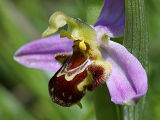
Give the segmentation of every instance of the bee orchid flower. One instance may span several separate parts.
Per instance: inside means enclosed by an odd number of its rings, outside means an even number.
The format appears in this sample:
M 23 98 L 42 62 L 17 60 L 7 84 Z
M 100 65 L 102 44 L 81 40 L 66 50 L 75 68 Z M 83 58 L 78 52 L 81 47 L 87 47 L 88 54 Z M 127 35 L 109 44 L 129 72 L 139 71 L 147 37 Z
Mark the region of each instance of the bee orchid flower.
M 114 42 L 109 39 L 112 37 L 118 37 L 123 36 L 124 32 L 125 24 L 125 9 L 124 0 L 104 0 L 104 6 L 98 19 L 98 20 L 94 26 L 88 25 L 80 20 L 70 17 L 65 14 L 61 12 L 56 12 L 50 17 L 49 22 L 49 26 L 42 35 L 43 38 L 36 40 L 25 45 L 20 48 L 15 54 L 14 59 L 21 64 L 28 67 L 33 68 L 41 69 L 56 72 L 50 80 L 49 85 L 49 92 L 51 97 L 54 102 L 62 106 L 70 106 L 74 104 L 78 103 L 85 94 L 87 90 L 91 91 L 102 84 L 106 83 L 111 97 L 111 101 L 117 104 L 128 105 L 132 105 L 138 102 L 139 98 L 147 92 L 147 76 L 145 71 L 143 67 L 136 57 L 133 56 L 125 47 L 118 43 Z M 60 27 L 62 29 L 59 34 L 48 37 L 47 36 L 58 31 Z M 62 26 L 66 26 L 67 24 L 68 28 L 66 29 Z

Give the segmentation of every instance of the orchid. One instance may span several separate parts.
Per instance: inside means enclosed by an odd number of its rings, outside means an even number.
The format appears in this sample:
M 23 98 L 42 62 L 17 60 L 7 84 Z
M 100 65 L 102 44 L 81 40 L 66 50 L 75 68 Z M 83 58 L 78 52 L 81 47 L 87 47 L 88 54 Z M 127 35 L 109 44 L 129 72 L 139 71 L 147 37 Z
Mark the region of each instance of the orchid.
M 111 41 L 110 38 L 120 37 L 124 35 L 125 21 L 125 9 L 124 0 L 105 0 L 104 5 L 97 22 L 94 26 L 88 25 L 82 21 L 78 19 L 72 18 L 61 12 L 56 12 L 50 17 L 49 22 L 49 26 L 42 35 L 44 38 L 36 40 L 21 47 L 15 54 L 14 59 L 21 64 L 28 67 L 32 68 L 36 68 L 56 72 L 49 82 L 49 92 L 51 97 L 54 102 L 60 105 L 65 106 L 70 106 L 74 104 L 78 103 L 85 94 L 87 90 L 91 91 L 102 84 L 106 83 L 110 93 L 111 97 L 111 101 L 117 104 L 128 105 L 132 105 L 138 102 L 139 98 L 147 92 L 147 76 L 145 70 L 137 58 L 132 55 L 125 47 L 118 43 Z M 59 34 L 48 37 L 47 36 L 58 31 L 61 27 L 62 29 Z M 63 27 L 68 25 L 67 30 Z

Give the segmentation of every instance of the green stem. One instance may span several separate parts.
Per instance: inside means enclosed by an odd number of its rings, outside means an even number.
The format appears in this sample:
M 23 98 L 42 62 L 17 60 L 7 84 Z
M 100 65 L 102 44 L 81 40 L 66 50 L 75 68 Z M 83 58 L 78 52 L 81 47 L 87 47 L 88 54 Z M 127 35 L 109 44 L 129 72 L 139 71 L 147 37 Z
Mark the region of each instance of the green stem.
M 146 20 L 145 15 L 144 4 L 144 0 L 125 0 L 126 14 L 126 21 L 124 45 L 133 55 L 137 57 L 142 64 L 143 66 L 146 70 L 148 73 L 148 45 L 149 47 L 148 40 L 148 36 Z M 144 95 L 136 106 L 122 106 L 123 115 L 123 119 L 126 120 L 143 120 L 143 115 L 145 103 L 145 97 Z
M 103 85 L 97 88 L 96 89 L 94 92 L 94 96 L 95 94 L 94 98 L 96 115 L 96 119 L 99 120 L 106 120 L 104 119 L 111 120 L 117 120 L 116 108 L 113 102 L 111 102 L 111 99 L 109 95 L 109 91 L 107 90 L 106 85 Z

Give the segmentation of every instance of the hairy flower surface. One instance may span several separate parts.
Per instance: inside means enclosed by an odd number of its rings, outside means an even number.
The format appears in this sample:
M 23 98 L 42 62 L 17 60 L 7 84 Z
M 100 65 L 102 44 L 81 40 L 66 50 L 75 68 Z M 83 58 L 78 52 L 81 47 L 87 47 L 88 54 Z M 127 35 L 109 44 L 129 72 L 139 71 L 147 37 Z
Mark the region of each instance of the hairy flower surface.
M 85 94 L 87 90 L 92 91 L 101 84 L 106 83 L 109 90 L 111 96 L 111 100 L 116 104 L 123 104 L 132 105 L 136 103 L 142 95 L 146 94 L 147 88 L 147 76 L 145 71 L 141 64 L 125 47 L 118 43 L 111 41 L 109 37 L 118 37 L 123 36 L 124 31 L 125 19 L 125 9 L 124 0 L 105 0 L 104 5 L 98 20 L 94 26 L 90 26 L 78 19 L 72 18 L 61 12 L 57 12 L 53 14 L 50 18 L 49 22 L 49 26 L 45 32 L 41 36 L 46 38 L 44 38 L 34 41 L 23 46 L 15 53 L 14 59 L 18 62 L 28 67 L 41 69 L 56 72 L 49 82 L 49 92 L 51 97 L 54 102 L 60 105 L 65 106 L 70 106 L 74 104 L 78 103 Z M 62 27 L 68 25 L 68 29 L 62 29 L 58 35 L 54 35 L 50 37 L 45 37 L 58 31 Z

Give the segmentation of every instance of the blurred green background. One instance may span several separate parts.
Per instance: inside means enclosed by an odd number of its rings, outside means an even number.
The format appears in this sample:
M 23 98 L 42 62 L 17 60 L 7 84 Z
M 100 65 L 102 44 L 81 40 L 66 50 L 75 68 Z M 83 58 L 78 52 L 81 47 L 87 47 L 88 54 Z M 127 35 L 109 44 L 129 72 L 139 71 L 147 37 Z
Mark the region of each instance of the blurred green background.
M 73 17 L 79 18 L 86 22 L 90 24 L 94 24 L 98 16 L 103 5 L 103 0 L 0 0 L 0 120 L 73 120 L 96 120 L 95 111 L 94 105 L 93 96 L 94 92 L 88 92 L 86 96 L 82 100 L 83 108 L 81 109 L 76 105 L 69 108 L 65 108 L 57 105 L 52 102 L 49 96 L 48 89 L 48 82 L 51 77 L 53 73 L 35 69 L 30 69 L 23 66 L 17 63 L 13 60 L 13 56 L 16 50 L 21 46 L 30 41 L 40 38 L 42 32 L 47 28 L 48 24 L 48 20 L 51 14 L 56 11 L 62 11 L 69 15 Z M 160 34 L 160 1 L 156 0 L 145 0 L 146 7 L 146 11 L 148 26 L 150 43 L 149 54 L 150 61 L 149 90 L 147 96 L 145 115 L 148 120 L 160 120 L 160 77 Z

